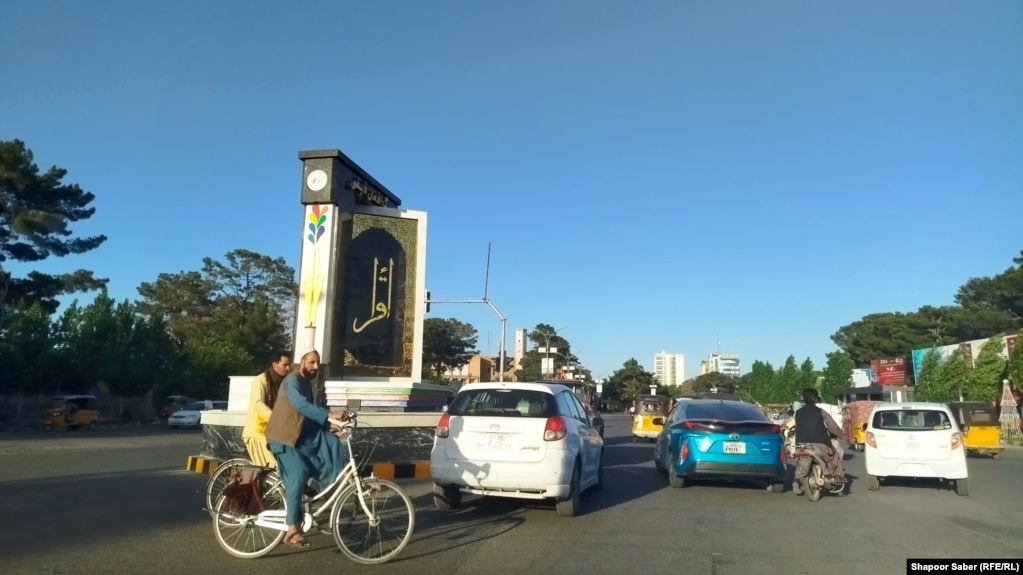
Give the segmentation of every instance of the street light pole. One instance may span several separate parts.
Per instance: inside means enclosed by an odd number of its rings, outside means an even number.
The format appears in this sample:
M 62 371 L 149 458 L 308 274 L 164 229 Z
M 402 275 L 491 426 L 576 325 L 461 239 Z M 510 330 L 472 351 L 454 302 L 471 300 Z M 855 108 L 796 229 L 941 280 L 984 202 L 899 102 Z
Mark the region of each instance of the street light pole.
M 552 338 L 558 334 L 558 332 L 567 329 L 567 325 L 551 332 L 541 331 L 537 330 L 537 333 L 544 337 L 545 341 L 544 354 L 542 370 L 542 377 L 548 375 L 553 375 L 553 373 L 548 374 L 546 371 L 547 366 L 550 362 L 550 342 Z

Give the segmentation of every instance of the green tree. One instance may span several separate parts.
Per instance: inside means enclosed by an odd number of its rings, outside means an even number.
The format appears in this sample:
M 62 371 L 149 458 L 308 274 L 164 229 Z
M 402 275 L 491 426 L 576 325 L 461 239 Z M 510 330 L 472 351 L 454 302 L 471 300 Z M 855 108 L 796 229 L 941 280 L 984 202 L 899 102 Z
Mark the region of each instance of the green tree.
M 74 237 L 70 224 L 89 219 L 96 211 L 91 205 L 96 196 L 77 185 L 63 182 L 68 170 L 54 166 L 42 174 L 34 161 L 34 156 L 22 140 L 0 141 L 0 276 L 4 275 L 2 263 L 9 261 L 35 263 L 53 256 L 60 257 L 85 253 L 97 248 L 106 240 L 105 236 Z M 33 270 L 24 277 L 6 277 L 6 299 L 0 298 L 0 302 L 30 310 L 32 303 L 38 303 L 46 313 L 52 314 L 59 305 L 58 296 L 97 289 L 105 285 L 108 280 L 95 278 L 92 271 L 80 270 L 55 275 Z
M 0 395 L 15 392 L 28 394 L 47 393 L 59 387 L 61 374 L 60 357 L 56 350 L 51 321 L 47 312 L 39 302 L 33 302 L 30 306 L 13 312 L 4 326 L 0 330 L 0 360 L 5 369 L 5 376 L 0 379 Z
M 942 369 L 940 353 L 932 347 L 924 356 L 921 362 L 919 371 L 915 375 L 915 394 L 917 399 L 924 401 L 940 401 L 950 395 L 949 391 L 940 387 L 945 383 L 941 373 Z
M 470 324 L 462 322 L 454 318 L 428 318 L 424 320 L 423 337 L 423 372 L 433 374 L 439 381 L 448 369 L 460 367 L 466 364 L 472 356 L 478 353 L 476 347 L 478 340 L 478 334 L 476 328 Z
M 800 366 L 799 371 L 799 385 L 800 389 L 807 388 L 818 388 L 817 382 L 818 374 L 815 370 L 813 361 L 808 356 Z
M 976 359 L 967 388 L 966 398 L 972 401 L 978 401 L 993 402 L 1001 387 L 1001 382 L 1004 376 L 1007 364 L 1006 359 L 1001 355 L 1004 345 L 1004 339 L 997 336 L 988 340 L 981 348 Z
M 822 399 L 830 404 L 835 398 L 835 393 L 839 390 L 853 387 L 852 373 L 855 368 L 852 358 L 844 352 L 836 351 L 826 354 L 827 360 L 819 392 Z
M 569 341 L 558 334 L 555 328 L 548 324 L 540 323 L 528 334 L 528 338 L 533 344 L 533 349 L 528 350 L 520 362 L 516 371 L 516 381 L 537 381 L 543 379 L 545 375 L 542 370 L 542 358 L 551 357 L 555 370 L 565 367 L 568 363 L 579 364 L 578 358 L 572 354 Z M 542 348 L 556 349 L 555 353 L 541 353 Z
M 225 399 L 229 385 L 229 376 L 251 373 L 254 359 L 249 352 L 237 344 L 214 334 L 199 334 L 185 342 L 183 352 L 183 372 L 180 379 L 174 385 L 174 393 L 200 398 Z M 263 358 L 261 369 L 266 369 L 267 358 Z
M 1010 351 L 1007 363 L 1005 376 L 1009 377 L 1017 388 L 1023 386 L 1023 330 L 1019 330 L 1014 348 Z
M 700 375 L 692 380 L 692 390 L 697 393 L 701 393 L 710 392 L 714 390 L 718 393 L 729 394 L 735 393 L 739 383 L 739 379 L 728 375 L 717 372 L 711 372 L 709 373 Z
M 795 359 L 794 355 L 789 355 L 782 368 L 778 370 L 776 377 L 778 395 L 773 398 L 776 403 L 788 403 L 797 399 L 800 394 L 800 371 Z
M 1018 321 L 1023 319 L 1023 249 L 1019 255 L 1013 259 L 1013 265 L 1000 274 L 989 277 L 970 278 L 959 289 L 955 297 L 955 303 L 968 310 L 992 310 L 1005 312 Z
M 617 369 L 609 378 L 603 389 L 613 388 L 612 395 L 629 405 L 637 395 L 649 394 L 649 390 L 652 385 L 656 385 L 656 381 L 653 373 L 649 372 L 634 358 L 629 358 L 618 371 Z
M 740 391 L 740 396 L 761 403 L 773 403 L 780 394 L 777 388 L 777 374 L 770 362 L 757 360 L 752 363 L 750 371 L 741 378 Z
M 957 348 L 948 358 L 941 367 L 938 373 L 940 383 L 939 388 L 946 391 L 944 397 L 939 399 L 943 402 L 954 401 L 965 398 L 965 394 L 968 390 L 972 374 L 972 358 L 968 358 L 962 348 Z

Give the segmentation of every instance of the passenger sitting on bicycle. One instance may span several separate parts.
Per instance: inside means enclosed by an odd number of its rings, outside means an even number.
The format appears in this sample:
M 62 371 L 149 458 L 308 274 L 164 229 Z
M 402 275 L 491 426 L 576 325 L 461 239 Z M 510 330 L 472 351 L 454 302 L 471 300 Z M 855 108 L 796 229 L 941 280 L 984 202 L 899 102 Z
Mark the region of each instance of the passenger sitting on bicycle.
M 326 425 L 328 417 L 346 420 L 348 413 L 342 410 L 335 412 L 314 403 L 312 382 L 317 376 L 320 358 L 316 349 L 310 349 L 301 354 L 299 368 L 285 377 L 265 431 L 269 450 L 274 454 L 285 491 L 287 514 L 286 518 L 287 530 L 284 542 L 293 547 L 310 547 L 300 528 L 303 516 L 302 498 L 308 479 L 313 477 L 321 489 L 332 483 L 343 469 L 344 461 L 340 440 L 330 432 Z
M 250 392 L 248 414 L 242 434 L 242 438 L 252 464 L 264 467 L 276 467 L 276 460 L 267 447 L 265 428 L 277 399 L 281 385 L 291 366 L 293 356 L 289 353 L 282 352 L 273 357 L 273 362 L 266 371 L 253 379 Z

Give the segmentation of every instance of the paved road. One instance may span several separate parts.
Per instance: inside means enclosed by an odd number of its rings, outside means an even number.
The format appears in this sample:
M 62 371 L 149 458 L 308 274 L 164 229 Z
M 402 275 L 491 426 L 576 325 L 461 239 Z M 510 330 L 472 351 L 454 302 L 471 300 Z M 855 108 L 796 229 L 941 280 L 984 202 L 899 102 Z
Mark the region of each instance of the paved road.
M 577 573 L 623 570 L 633 573 L 741 574 L 904 573 L 906 556 L 1023 557 L 1022 492 L 1023 450 L 1013 450 L 1001 461 L 970 459 L 972 496 L 967 499 L 931 486 L 891 486 L 872 494 L 857 480 L 851 496 L 810 503 L 790 492 L 775 495 L 759 488 L 704 484 L 676 491 L 652 468 L 650 444 L 630 443 L 626 418 L 613 416 L 608 425 L 606 491 L 584 497 L 584 516 L 568 519 L 558 517 L 552 508 L 506 500 L 485 500 L 451 515 L 432 510 L 426 482 L 403 483 L 417 504 L 417 534 L 402 556 L 385 566 L 365 567 L 352 564 L 335 549 L 329 536 L 313 536 L 314 549 L 295 551 L 282 547 L 266 558 L 252 561 L 234 560 L 219 549 L 197 493 L 206 477 L 178 470 L 64 476 L 30 481 L 3 480 L 13 455 L 0 451 L 0 507 L 8 512 L 4 538 L 0 538 L 0 574 L 54 573 L 165 574 L 188 572 L 275 574 L 285 569 L 308 573 L 393 574 L 419 572 L 455 575 L 552 572 Z M 150 443 L 196 441 L 180 434 L 152 434 L 137 438 L 138 448 L 124 447 L 125 438 L 110 438 L 115 449 L 82 445 L 82 453 L 118 452 L 139 463 L 134 468 L 181 467 L 189 445 L 151 447 Z M 53 476 L 49 453 L 17 472 Z M 856 478 L 865 475 L 858 455 L 846 464 Z M 166 461 L 157 460 L 176 449 L 181 452 Z M 15 448 L 0 440 L 0 450 Z M 819 550 L 819 555 L 807 555 L 805 549 Z

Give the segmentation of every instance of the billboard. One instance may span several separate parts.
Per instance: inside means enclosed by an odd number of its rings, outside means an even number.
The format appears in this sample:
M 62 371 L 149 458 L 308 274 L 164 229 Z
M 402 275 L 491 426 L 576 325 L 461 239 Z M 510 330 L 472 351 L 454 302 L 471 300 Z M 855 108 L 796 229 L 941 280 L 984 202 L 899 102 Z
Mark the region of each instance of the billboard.
M 907 365 L 906 358 L 898 357 L 899 358 L 876 359 L 871 361 L 871 368 L 875 375 L 877 385 L 905 385 L 907 378 Z
M 983 346 L 990 338 L 987 338 L 932 348 L 917 349 L 912 351 L 913 373 L 919 373 L 924 357 L 933 349 L 938 353 L 940 362 L 946 361 L 956 349 L 962 348 L 965 356 L 971 364 L 977 358 Z M 1009 335 L 1003 337 L 1003 348 L 1000 355 L 1007 358 L 1016 345 L 1017 335 Z

